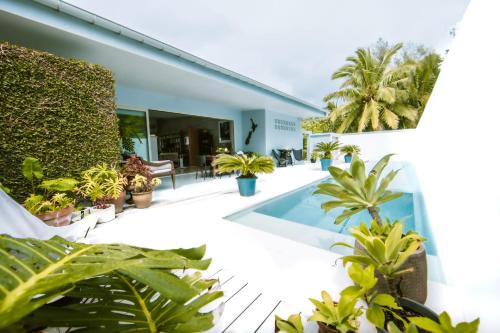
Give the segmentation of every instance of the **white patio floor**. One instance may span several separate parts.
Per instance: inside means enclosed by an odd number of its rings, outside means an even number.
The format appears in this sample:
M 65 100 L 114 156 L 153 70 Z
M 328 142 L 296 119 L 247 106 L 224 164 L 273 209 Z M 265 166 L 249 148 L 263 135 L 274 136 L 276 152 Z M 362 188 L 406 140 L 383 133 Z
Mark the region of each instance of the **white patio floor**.
M 260 176 L 257 185 L 257 194 L 247 199 L 238 195 L 235 177 L 216 178 L 178 187 L 178 189 L 157 191 L 152 208 L 142 210 L 134 209 L 127 210 L 115 220 L 99 227 L 88 234 L 87 242 L 119 242 L 148 247 L 163 248 L 194 247 L 207 243 L 207 256 L 214 259 L 207 274 L 219 277 L 225 294 L 225 310 L 220 322 L 211 332 L 274 332 L 274 313 L 284 316 L 301 311 L 306 317 L 312 312 L 308 297 L 318 298 L 321 290 L 326 290 L 335 295 L 350 282 L 342 264 L 335 265 L 338 254 L 313 247 L 226 220 L 226 216 L 326 177 L 328 173 L 319 170 L 319 165 L 306 164 L 277 169 L 273 174 Z M 462 294 L 444 285 L 429 281 L 429 294 L 427 304 L 438 312 L 446 309 L 455 320 L 473 319 L 464 312 Z M 376 332 L 364 323 L 361 332 Z M 309 322 L 307 332 L 315 332 L 315 324 Z

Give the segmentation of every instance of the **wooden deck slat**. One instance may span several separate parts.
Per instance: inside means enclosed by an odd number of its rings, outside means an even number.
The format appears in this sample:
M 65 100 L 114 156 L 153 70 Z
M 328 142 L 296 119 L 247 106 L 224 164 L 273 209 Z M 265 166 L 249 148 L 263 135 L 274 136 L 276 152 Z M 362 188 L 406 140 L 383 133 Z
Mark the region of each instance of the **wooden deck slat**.
M 242 333 L 252 333 L 256 332 L 259 327 L 270 314 L 276 307 L 281 301 L 275 297 L 277 296 L 271 296 L 267 294 L 262 293 L 246 311 L 240 315 L 238 319 L 232 324 L 227 332 Z
M 225 329 L 227 333 L 232 331 L 226 330 L 235 320 L 239 316 L 250 308 L 252 304 L 261 293 L 256 287 L 245 282 L 236 276 L 228 282 L 228 286 L 231 282 L 231 287 L 232 293 L 228 292 L 226 288 L 222 288 L 225 292 L 224 301 L 225 299 L 224 311 L 219 322 L 215 327 L 208 331 L 210 333 L 222 333 Z

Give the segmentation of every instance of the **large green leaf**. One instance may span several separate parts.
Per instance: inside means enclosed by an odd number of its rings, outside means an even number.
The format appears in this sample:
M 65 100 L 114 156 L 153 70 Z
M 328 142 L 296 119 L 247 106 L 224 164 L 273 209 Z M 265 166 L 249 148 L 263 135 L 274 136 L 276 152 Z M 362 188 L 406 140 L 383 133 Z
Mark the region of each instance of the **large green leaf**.
M 119 244 L 84 244 L 69 242 L 59 237 L 55 237 L 49 240 L 23 239 L 18 239 L 5 235 L 0 235 L 0 307 L 0 329 L 6 328 L 45 304 L 71 291 L 75 283 L 97 275 L 109 273 L 118 269 L 130 274 L 143 283 L 151 282 L 159 284 L 158 279 L 159 273 L 168 274 L 157 269 L 187 269 L 191 268 L 204 269 L 209 266 L 210 260 L 192 260 L 178 254 L 173 251 L 153 250 Z M 189 300 L 196 295 L 196 289 L 183 287 L 177 290 L 171 296 L 175 301 L 182 302 Z M 167 279 L 163 282 L 168 285 L 174 279 Z M 197 249 L 195 253 L 201 250 Z
M 35 179 L 42 179 L 43 177 L 43 173 L 41 164 L 39 160 L 35 158 L 31 157 L 26 157 L 28 158 L 25 158 L 22 164 L 22 172 L 25 178 L 31 181 Z
M 142 283 L 124 273 L 118 272 L 108 274 L 82 281 L 76 284 L 75 288 L 61 300 L 38 310 L 25 320 L 26 326 L 30 329 L 46 325 L 50 327 L 71 327 L 70 332 L 92 332 L 96 331 L 113 332 L 199 332 L 207 330 L 213 327 L 222 309 L 221 305 L 207 312 L 202 312 L 201 309 L 222 296 L 222 292 L 213 287 L 217 280 L 201 280 L 200 272 L 177 279 L 196 291 L 196 295 L 185 302 L 176 302 L 150 286 Z

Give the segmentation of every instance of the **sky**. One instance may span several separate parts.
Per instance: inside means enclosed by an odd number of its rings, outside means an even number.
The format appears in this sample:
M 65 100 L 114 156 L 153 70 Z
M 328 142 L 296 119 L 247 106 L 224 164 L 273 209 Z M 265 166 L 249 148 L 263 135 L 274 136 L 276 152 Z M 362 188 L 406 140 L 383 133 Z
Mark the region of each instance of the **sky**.
M 221 66 L 244 75 L 319 106 L 324 106 L 323 97 L 338 87 L 338 83 L 330 79 L 333 72 L 345 63 L 345 58 L 351 55 L 358 48 L 373 45 L 380 37 L 392 43 L 407 42 L 422 44 L 441 53 L 448 49 L 453 38 L 449 32 L 458 25 L 470 0 L 254 0 L 250 1 L 220 0 L 140 0 L 65 0 L 68 2 L 150 36 Z

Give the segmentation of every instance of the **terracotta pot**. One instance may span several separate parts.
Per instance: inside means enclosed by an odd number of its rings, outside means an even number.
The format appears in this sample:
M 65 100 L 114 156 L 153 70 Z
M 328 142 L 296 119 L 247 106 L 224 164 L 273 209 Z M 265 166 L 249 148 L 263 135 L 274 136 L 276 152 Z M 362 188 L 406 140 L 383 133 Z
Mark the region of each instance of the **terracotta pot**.
M 69 225 L 71 221 L 72 213 L 74 211 L 74 207 L 72 204 L 71 206 L 64 208 L 54 212 L 45 213 L 37 214 L 36 217 L 43 221 L 46 224 L 50 226 L 58 227 L 62 226 Z
M 389 293 L 391 283 L 393 289 L 399 289 L 400 293 L 399 297 L 403 297 L 408 298 L 423 304 L 425 303 L 427 296 L 427 267 L 426 252 L 423 244 L 415 253 L 411 255 L 401 267 L 401 269 L 414 268 L 413 272 L 403 274 L 400 279 L 394 280 L 389 280 L 384 277 L 377 271 L 375 271 L 375 276 L 379 279 L 375 288 L 379 293 Z M 360 249 L 361 245 L 356 240 L 355 245 L 355 249 Z
M 135 204 L 136 208 L 142 209 L 143 208 L 147 208 L 151 206 L 152 198 L 152 191 L 148 192 L 146 192 L 136 193 L 132 192 L 132 196 L 134 204 Z
M 122 191 L 117 199 L 114 199 L 109 202 L 115 205 L 115 213 L 120 213 L 123 211 L 123 207 L 125 202 L 126 191 Z

